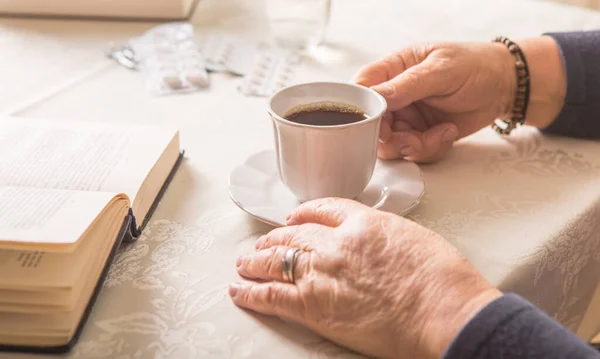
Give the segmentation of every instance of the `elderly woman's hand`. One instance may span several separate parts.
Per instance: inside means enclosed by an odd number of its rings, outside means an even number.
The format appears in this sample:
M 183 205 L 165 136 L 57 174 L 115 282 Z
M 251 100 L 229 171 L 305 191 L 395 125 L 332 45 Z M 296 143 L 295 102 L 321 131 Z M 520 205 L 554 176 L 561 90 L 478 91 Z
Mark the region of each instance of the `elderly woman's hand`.
M 516 93 L 516 79 L 515 60 L 503 43 L 437 43 L 409 47 L 365 67 L 357 74 L 355 81 L 359 84 L 371 87 L 387 98 L 389 111 L 384 118 L 381 129 L 381 143 L 377 154 L 382 158 L 391 159 L 402 157 L 421 162 L 430 162 L 441 158 L 457 139 L 467 136 L 491 124 L 494 119 L 510 114 Z M 531 92 L 526 123 L 541 128 L 546 127 L 558 114 L 563 106 L 566 87 L 565 75 L 557 45 L 552 38 L 544 36 L 517 42 L 525 54 L 529 66 L 531 82 Z
M 437 234 L 401 217 L 375 210 L 350 200 L 334 199 L 322 199 L 303 204 L 288 219 L 289 226 L 276 229 L 257 240 L 255 253 L 239 258 L 236 264 L 239 274 L 248 279 L 234 284 L 230 288 L 230 294 L 237 305 L 265 314 L 274 315 L 301 323 L 329 339 L 368 355 L 392 358 L 432 358 L 440 356 L 463 325 L 480 309 L 502 294 L 485 280 L 457 250 Z M 301 248 L 294 269 L 295 284 L 283 282 L 283 257 L 290 247 Z

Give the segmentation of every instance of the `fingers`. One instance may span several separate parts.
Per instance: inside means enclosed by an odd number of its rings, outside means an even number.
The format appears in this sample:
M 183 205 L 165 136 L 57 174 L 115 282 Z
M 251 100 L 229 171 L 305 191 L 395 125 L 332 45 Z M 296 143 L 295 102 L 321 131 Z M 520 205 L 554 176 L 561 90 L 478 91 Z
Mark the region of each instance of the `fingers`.
M 320 238 L 329 235 L 322 232 L 327 228 L 316 224 L 308 223 L 300 226 L 296 225 L 277 228 L 257 239 L 255 246 L 256 250 L 260 250 L 279 245 L 282 246 L 294 247 L 305 250 L 309 250 L 312 249 L 312 241 L 316 238 Z
M 388 109 L 392 111 L 406 107 L 412 103 L 433 95 L 443 93 L 449 85 L 440 71 L 439 61 L 429 56 L 436 47 L 429 44 L 422 44 L 405 48 L 364 67 L 356 74 L 354 81 L 358 84 L 372 88 L 385 97 L 388 103 Z
M 392 133 L 392 126 L 394 119 L 394 115 L 390 112 L 386 112 L 383 117 L 381 123 L 379 138 L 379 142 L 383 143 L 388 142 L 390 138 Z
M 379 145 L 377 150 L 378 157 L 387 160 L 410 157 L 421 152 L 422 148 L 421 133 L 413 130 L 408 130 L 400 132 L 393 132 L 388 141 Z
M 283 260 L 287 251 L 292 247 L 282 246 L 272 246 L 272 247 L 243 256 L 237 259 L 236 264 L 237 270 L 240 275 L 247 278 L 271 281 L 284 281 L 283 272 Z M 293 274 L 296 281 L 301 279 L 308 271 L 309 264 L 310 252 L 300 250 L 296 255 L 296 259 L 294 262 Z
M 450 150 L 454 143 L 459 137 L 459 131 L 456 125 L 452 123 L 442 123 L 431 128 L 423 133 L 422 139 L 423 143 L 422 151 L 419 153 L 414 155 L 409 159 L 417 162 L 426 163 L 434 162 L 440 159 Z
M 354 79 L 355 83 L 368 87 L 371 87 L 388 81 L 412 67 L 417 65 L 427 58 L 433 49 L 431 44 L 424 43 L 404 48 L 399 51 L 386 56 L 364 67 L 355 75 Z
M 287 225 L 298 225 L 306 223 L 314 223 L 332 227 L 337 227 L 342 224 L 352 210 L 360 206 L 359 204 L 353 201 L 339 198 L 324 198 L 306 202 L 301 205 L 292 212 L 286 219 Z
M 364 67 L 355 75 L 354 80 L 355 83 L 368 87 L 377 85 L 387 81 L 406 70 L 406 62 L 404 59 L 407 51 L 406 49 L 396 53 L 394 53 L 372 63 Z
M 397 111 L 391 112 L 393 117 L 392 128 L 392 132 L 402 131 L 408 129 L 413 129 L 422 132 L 426 131 L 429 128 L 430 124 L 438 123 L 429 109 L 413 104 Z
M 273 315 L 294 320 L 301 320 L 303 313 L 303 306 L 300 294 L 298 288 L 294 285 L 286 283 L 275 282 L 263 283 L 258 283 L 247 281 L 241 281 L 230 285 L 229 289 L 229 293 L 234 303 L 238 306 L 266 315 Z
M 424 132 L 412 130 L 408 130 L 392 133 L 390 140 L 385 143 L 380 144 L 378 150 L 378 156 L 383 159 L 390 159 L 405 158 L 412 161 L 423 163 L 435 162 L 445 155 L 459 137 L 459 132 L 457 127 L 454 123 L 446 122 L 432 127 Z
M 426 59 L 426 61 L 410 68 L 385 82 L 372 86 L 372 89 L 380 93 L 387 101 L 389 110 L 394 111 L 405 107 L 415 102 L 442 92 L 444 84 L 441 82 L 439 77 L 433 66 L 429 66 Z

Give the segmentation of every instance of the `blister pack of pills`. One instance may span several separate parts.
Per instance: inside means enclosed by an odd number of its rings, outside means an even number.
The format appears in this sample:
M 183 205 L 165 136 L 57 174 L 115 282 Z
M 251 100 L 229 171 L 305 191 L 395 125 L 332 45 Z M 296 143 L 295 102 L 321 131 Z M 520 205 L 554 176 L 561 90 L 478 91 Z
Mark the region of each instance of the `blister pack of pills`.
M 251 96 L 269 96 L 274 92 L 288 85 L 292 79 L 294 68 L 300 63 L 300 55 L 294 51 L 271 47 L 266 44 L 220 34 L 215 34 L 204 37 L 202 47 L 208 70 L 215 72 L 227 72 L 235 75 L 244 76 L 242 82 L 238 88 L 243 94 Z
M 226 72 L 241 76 L 245 75 L 251 68 L 253 60 L 257 52 L 265 48 L 265 45 L 257 42 L 221 34 L 212 34 L 203 38 L 202 44 L 202 48 L 206 61 L 207 70 L 214 72 Z
M 173 93 L 196 91 L 210 85 L 204 56 L 196 41 L 193 26 L 185 21 L 160 25 L 148 31 L 141 36 L 129 41 L 129 46 L 135 55 L 138 70 L 143 73 L 148 88 L 157 95 L 161 95 Z
M 301 57 L 298 52 L 269 46 L 263 43 L 221 34 L 209 34 L 203 37 L 201 42 L 196 42 L 193 26 L 185 21 L 156 26 L 137 38 L 132 39 L 123 46 L 110 48 L 107 52 L 108 56 L 127 68 L 139 71 L 144 75 L 147 86 L 152 92 L 158 95 L 196 91 L 209 85 L 208 72 L 224 72 L 243 77 L 242 81 L 238 88 L 243 94 L 250 96 L 267 96 L 290 84 L 295 67 L 299 64 Z
M 300 57 L 297 53 L 283 50 L 271 49 L 272 50 L 259 51 L 255 56 L 249 71 L 247 72 L 238 88 L 243 94 L 250 96 L 268 97 L 279 90 L 290 85 L 293 79 L 293 75 L 295 68 L 300 62 Z

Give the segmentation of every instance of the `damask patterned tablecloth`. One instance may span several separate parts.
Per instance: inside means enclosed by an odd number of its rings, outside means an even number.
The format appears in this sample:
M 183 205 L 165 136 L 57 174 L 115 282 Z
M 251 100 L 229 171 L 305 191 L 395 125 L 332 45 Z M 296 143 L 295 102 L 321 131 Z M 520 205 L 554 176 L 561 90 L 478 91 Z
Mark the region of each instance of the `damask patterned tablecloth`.
M 154 24 L 22 19 L 0 19 L 0 41 L 9 57 L 0 58 L 0 110 L 23 116 L 76 120 L 165 124 L 180 127 L 186 158 L 142 236 L 136 243 L 123 245 L 80 340 L 68 358 L 339 358 L 360 357 L 298 326 L 239 310 L 228 300 L 227 285 L 238 278 L 234 266 L 236 256 L 253 250 L 254 240 L 271 229 L 240 211 L 228 198 L 227 178 L 231 170 L 257 151 L 272 147 L 272 129 L 264 110 L 264 99 L 244 97 L 236 91 L 239 79 L 224 75 L 212 75 L 210 89 L 194 94 L 156 98 L 149 94 L 138 74 L 102 61 L 102 46 L 110 41 L 137 35 Z M 459 248 L 491 282 L 506 291 L 518 292 L 585 339 L 600 329 L 600 317 L 591 300 L 600 278 L 600 143 L 545 136 L 526 126 L 508 139 L 499 137 L 488 129 L 461 141 L 444 161 L 421 167 L 426 186 L 425 196 L 410 218 L 437 231 Z M 345 0 L 334 3 L 327 47 L 304 62 L 297 72 L 296 81 L 349 79 L 361 65 L 397 48 L 423 40 L 488 40 L 499 33 L 515 38 L 537 35 L 545 31 L 600 28 L 599 13 L 533 1 L 489 1 Z M 259 37 L 265 34 L 260 2 L 203 0 L 193 20 L 199 33 L 224 31 Z M 37 358 L 32 355 L 0 354 L 0 358 Z M 32 65 L 25 71 L 19 62 L 20 54 Z M 58 63 L 41 61 L 44 56 Z

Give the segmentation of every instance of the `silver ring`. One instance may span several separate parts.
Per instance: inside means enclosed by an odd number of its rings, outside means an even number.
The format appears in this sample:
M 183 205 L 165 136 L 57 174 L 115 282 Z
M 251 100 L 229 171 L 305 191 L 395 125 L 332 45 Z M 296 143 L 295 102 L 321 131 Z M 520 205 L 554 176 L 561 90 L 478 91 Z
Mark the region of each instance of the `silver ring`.
M 283 260 L 282 258 L 283 268 L 283 280 L 286 282 L 295 283 L 294 274 L 294 267 L 297 256 L 301 249 L 295 248 L 289 248 L 285 253 Z

